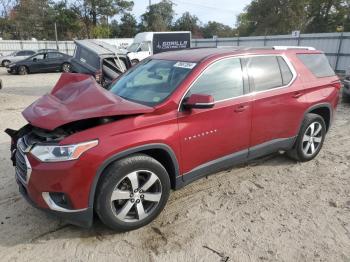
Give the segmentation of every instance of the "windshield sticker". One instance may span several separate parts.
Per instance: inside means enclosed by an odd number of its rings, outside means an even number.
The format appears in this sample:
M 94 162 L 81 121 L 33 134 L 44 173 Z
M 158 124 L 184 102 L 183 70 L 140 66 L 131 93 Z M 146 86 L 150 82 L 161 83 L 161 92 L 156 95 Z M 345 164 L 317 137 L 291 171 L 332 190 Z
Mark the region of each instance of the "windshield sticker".
M 179 68 L 193 69 L 196 65 L 196 63 L 182 62 L 178 62 L 173 66 Z

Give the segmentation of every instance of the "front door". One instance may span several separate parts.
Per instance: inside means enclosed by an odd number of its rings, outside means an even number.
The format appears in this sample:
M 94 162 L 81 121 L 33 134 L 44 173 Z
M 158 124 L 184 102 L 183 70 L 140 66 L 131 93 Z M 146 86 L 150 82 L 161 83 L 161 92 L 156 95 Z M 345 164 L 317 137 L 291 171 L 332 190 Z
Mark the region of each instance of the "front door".
M 215 102 L 214 108 L 208 109 L 191 109 L 193 110 L 180 109 L 178 121 L 181 140 L 182 173 L 187 173 L 215 163 L 224 160 L 236 155 L 241 158 L 245 158 L 248 152 L 251 126 L 251 100 L 250 96 L 245 96 L 245 83 L 246 83 L 241 64 L 240 58 L 227 58 L 216 62 L 208 67 L 194 83 L 186 95 L 184 101 L 192 94 L 200 94 L 213 95 Z

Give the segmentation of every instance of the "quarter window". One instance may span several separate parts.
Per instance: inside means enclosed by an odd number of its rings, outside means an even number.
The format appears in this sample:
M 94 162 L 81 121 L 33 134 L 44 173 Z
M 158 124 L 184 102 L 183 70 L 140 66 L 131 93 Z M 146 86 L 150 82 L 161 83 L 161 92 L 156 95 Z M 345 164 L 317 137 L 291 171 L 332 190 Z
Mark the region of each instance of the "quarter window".
M 219 61 L 212 65 L 207 69 L 204 72 L 197 80 L 190 90 L 189 94 L 187 94 L 187 97 L 192 94 L 201 94 L 212 95 L 215 101 L 218 101 L 232 98 L 240 96 L 244 94 L 244 86 L 242 68 L 240 59 L 236 58 L 232 58 Z
M 297 54 L 298 57 L 304 64 L 315 76 L 319 78 L 326 77 L 334 76 L 336 74 L 335 73 L 330 65 L 328 60 L 324 54 Z
M 259 56 L 248 59 L 248 68 L 250 77 L 253 82 L 256 92 L 277 88 L 283 86 L 283 81 L 282 79 L 280 67 L 276 56 Z

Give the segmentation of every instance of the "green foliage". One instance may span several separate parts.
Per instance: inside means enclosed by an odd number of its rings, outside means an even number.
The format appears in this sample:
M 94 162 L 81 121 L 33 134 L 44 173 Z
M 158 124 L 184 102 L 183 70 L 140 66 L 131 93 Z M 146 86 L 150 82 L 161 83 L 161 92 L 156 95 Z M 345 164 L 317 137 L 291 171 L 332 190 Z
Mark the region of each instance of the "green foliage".
M 110 30 L 108 26 L 106 25 L 98 25 L 94 27 L 93 26 L 91 34 L 92 38 L 109 38 L 110 32 Z
M 141 17 L 141 29 L 147 31 L 166 31 L 171 29 L 172 25 L 172 23 L 175 13 L 173 9 L 173 3 L 169 0 L 162 0 L 160 3 L 151 5 L 146 12 Z
M 204 39 L 205 38 L 212 38 L 213 36 L 224 37 L 233 37 L 234 35 L 234 30 L 230 27 L 221 23 L 216 22 L 212 21 L 209 21 L 202 29 Z
M 289 34 L 296 29 L 304 33 L 350 31 L 350 0 L 253 0 L 237 18 L 236 29 L 215 21 L 211 21 L 203 25 L 197 16 L 186 12 L 176 19 L 172 0 L 163 0 L 150 6 L 142 16 L 138 25 L 136 19 L 131 13 L 134 3 L 130 0 L 0 0 L 0 37 L 7 39 L 51 39 L 55 39 L 54 24 L 57 23 L 58 36 L 59 40 L 78 38 L 119 37 L 134 37 L 138 32 L 147 31 L 168 31 L 172 30 L 183 31 L 191 31 L 194 38 L 210 38 L 214 36 L 223 37 L 281 34 Z
M 299 30 L 306 33 L 331 32 L 335 32 L 338 26 L 349 27 L 349 18 L 345 16 L 350 14 L 350 0 L 254 0 L 246 8 L 244 12 L 238 16 L 237 21 L 238 32 L 241 36 L 254 35 L 277 34 L 289 34 L 294 30 Z
M 83 35 L 81 32 L 81 27 L 82 27 L 77 15 L 72 9 L 68 8 L 67 9 L 67 5 L 65 1 L 60 1 L 53 6 L 53 8 L 55 16 L 54 20 L 55 20 L 57 24 L 58 36 L 60 40 L 69 39 L 71 39 L 77 37 L 82 37 Z
M 137 23 L 136 19 L 133 15 L 129 13 L 125 13 L 121 18 L 120 30 L 119 37 L 124 38 L 132 38 L 136 35 L 137 31 Z
M 191 31 L 193 36 L 196 37 L 201 37 L 202 35 L 201 29 L 200 26 L 200 22 L 198 17 L 194 15 L 192 15 L 188 12 L 185 12 L 182 16 L 175 21 L 173 28 L 173 30 L 182 31 Z

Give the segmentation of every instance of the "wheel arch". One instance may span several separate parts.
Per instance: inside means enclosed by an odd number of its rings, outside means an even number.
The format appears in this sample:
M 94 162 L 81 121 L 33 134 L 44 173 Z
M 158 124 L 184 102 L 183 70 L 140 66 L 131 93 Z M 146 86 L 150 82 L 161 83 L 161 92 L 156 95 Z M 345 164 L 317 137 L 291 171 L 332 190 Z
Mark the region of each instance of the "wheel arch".
M 333 112 L 331 104 L 327 103 L 319 103 L 321 104 L 317 104 L 309 108 L 305 113 L 304 117 L 305 119 L 306 114 L 312 113 L 315 114 L 320 115 L 324 120 L 326 124 L 326 126 L 327 132 L 328 132 L 332 123 L 333 117 Z
M 166 169 L 169 175 L 172 190 L 176 188 L 176 179 L 180 174 L 178 161 L 176 156 L 174 152 L 168 145 L 162 144 L 150 144 L 128 149 L 118 153 L 110 157 L 106 160 L 100 166 L 97 171 L 90 189 L 88 206 L 93 207 L 94 205 L 95 195 L 97 187 L 101 179 L 101 175 L 108 166 L 114 162 L 121 159 L 134 154 L 139 153 L 145 154 L 155 159 L 161 163 Z

